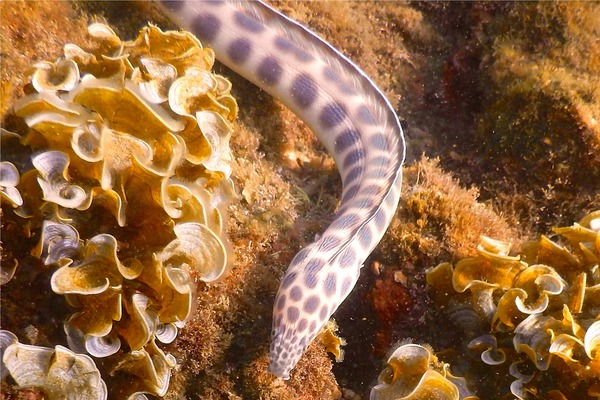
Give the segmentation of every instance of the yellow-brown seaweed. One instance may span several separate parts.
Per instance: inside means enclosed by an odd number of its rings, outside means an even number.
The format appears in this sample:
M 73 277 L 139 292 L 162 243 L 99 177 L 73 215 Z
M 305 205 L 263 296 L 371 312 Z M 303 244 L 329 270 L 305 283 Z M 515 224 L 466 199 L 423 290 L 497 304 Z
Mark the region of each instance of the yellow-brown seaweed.
M 455 377 L 451 375 L 447 364 L 439 362 L 430 347 L 414 344 L 404 344 L 397 348 L 390 356 L 387 361 L 388 365 L 378 377 L 378 383 L 371 391 L 370 400 L 396 400 L 445 399 L 449 400 L 476 399 L 467 389 L 464 379 Z
M 77 354 L 62 346 L 56 346 L 55 349 L 21 344 L 11 332 L 5 331 L 0 331 L 0 342 L 2 346 L 2 380 L 9 374 L 20 387 L 32 387 L 40 389 L 48 399 L 91 399 L 105 400 L 107 396 L 107 388 L 93 360 L 87 355 Z
M 479 257 L 463 260 L 453 268 L 446 262 L 428 272 L 428 283 L 451 297 L 443 304 L 465 304 L 463 297 L 454 299 L 442 277 L 451 275 L 456 292 L 471 290 L 471 306 L 488 325 L 492 332 L 471 340 L 469 347 L 480 352 L 482 361 L 488 365 L 500 366 L 510 362 L 509 374 L 517 379 L 511 385 L 511 393 L 520 399 L 541 398 L 552 391 L 548 387 L 538 388 L 544 380 L 543 372 L 553 368 L 563 371 L 566 380 L 571 378 L 591 390 L 594 380 L 600 376 L 599 362 L 600 336 L 598 289 L 599 282 L 597 261 L 600 255 L 600 230 L 598 224 L 598 212 L 593 212 L 571 227 L 555 228 L 554 231 L 567 241 L 569 245 L 561 245 L 544 236 L 539 240 L 526 243 L 521 256 L 508 256 L 508 245 L 495 246 L 496 255 L 490 256 L 490 239 L 482 238 Z M 567 389 L 557 388 L 551 396 L 569 396 Z M 524 374 L 520 370 L 533 371 Z M 512 348 L 505 346 L 511 342 Z
M 14 103 L 14 111 L 30 129 L 20 141 L 36 152 L 32 160 L 34 169 L 21 173 L 11 163 L 3 162 L 2 200 L 10 202 L 21 215 L 32 219 L 32 226 L 41 228 L 40 241 L 32 253 L 47 265 L 57 267 L 51 278 L 52 291 L 65 297 L 74 312 L 63 323 L 70 347 L 100 359 L 105 371 L 124 370 L 133 377 L 133 383 L 124 392 L 139 397 L 146 393 L 162 396 L 167 390 L 176 358 L 160 349 L 158 343 L 171 343 L 192 314 L 195 293 L 194 280 L 212 282 L 224 276 L 231 257 L 224 230 L 224 205 L 235 196 L 231 175 L 229 140 L 232 131 L 231 122 L 237 117 L 237 105 L 230 93 L 231 85 L 226 79 L 211 72 L 215 54 L 187 32 L 164 32 L 153 26 L 143 28 L 135 41 L 123 41 L 106 25 L 95 23 L 87 27 L 93 45 L 86 49 L 74 44 L 65 44 L 63 57 L 53 62 L 39 62 L 34 67 L 29 94 Z M 2 279 L 7 282 L 15 271 L 3 270 Z M 21 200 L 19 191 L 23 190 L 29 195 Z

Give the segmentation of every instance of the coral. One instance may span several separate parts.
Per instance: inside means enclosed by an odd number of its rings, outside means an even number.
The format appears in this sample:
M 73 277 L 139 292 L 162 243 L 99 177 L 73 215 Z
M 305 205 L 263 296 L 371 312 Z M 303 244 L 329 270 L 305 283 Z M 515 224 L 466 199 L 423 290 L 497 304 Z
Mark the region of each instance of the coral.
M 31 229 L 41 229 L 38 246 L 31 252 L 49 267 L 57 267 L 50 280 L 52 291 L 63 296 L 75 312 L 63 322 L 70 349 L 96 357 L 102 370 L 113 376 L 120 371 L 132 376 L 122 393 L 141 396 L 146 393 L 162 396 L 166 393 L 176 360 L 160 348 L 156 342 L 171 343 L 191 316 L 195 297 L 195 280 L 212 282 L 223 277 L 229 265 L 230 247 L 225 237 L 224 205 L 235 196 L 231 178 L 231 157 L 229 149 L 232 121 L 237 117 L 237 104 L 230 94 L 231 84 L 222 77 L 211 73 L 215 55 L 188 32 L 163 32 L 153 25 L 142 29 L 135 41 L 123 41 L 106 25 L 94 23 L 88 29 L 92 44 L 86 50 L 74 44 L 65 44 L 63 57 L 53 62 L 37 62 L 32 74 L 28 94 L 15 103 L 14 112 L 30 128 L 20 141 L 34 152 L 32 160 L 33 169 L 20 171 L 8 161 L 2 163 L 2 201 L 15 208 L 11 219 L 25 218 Z M 8 283 L 15 272 L 15 268 L 2 270 L 2 284 Z M 3 138 L 14 135 L 3 130 Z
M 397 400 L 442 399 L 446 400 L 479 399 L 470 393 L 463 378 L 456 377 L 451 374 L 449 365 L 438 361 L 431 348 L 416 344 L 402 344 L 389 356 L 386 367 L 378 377 L 378 384 L 371 389 L 370 400 Z
M 9 375 L 14 379 L 18 386 L 26 388 L 37 388 L 43 392 L 44 398 L 53 399 L 92 399 L 105 400 L 107 396 L 107 388 L 93 360 L 87 355 L 77 354 L 62 346 L 57 346 L 53 349 L 37 346 L 26 345 L 19 343 L 15 335 L 8 331 L 2 330 L 0 334 L 0 341 L 2 360 L 2 381 Z
M 600 374 L 600 279 L 598 263 L 600 259 L 600 212 L 595 211 L 571 227 L 555 228 L 554 232 L 567 244 L 561 245 L 544 236 L 537 240 L 524 243 L 521 255 L 510 256 L 510 243 L 481 237 L 477 257 L 460 260 L 454 267 L 448 263 L 441 264 L 428 272 L 427 281 L 439 292 L 438 303 L 450 309 L 460 306 L 471 309 L 487 327 L 471 330 L 471 338 L 468 347 L 479 353 L 484 364 L 498 368 L 505 366 L 509 375 L 516 378 L 509 387 L 512 394 L 520 399 L 543 398 L 548 395 L 582 398 L 593 394 L 594 384 Z M 560 373 L 559 386 L 554 382 L 552 370 Z M 454 317 L 465 319 L 461 314 Z

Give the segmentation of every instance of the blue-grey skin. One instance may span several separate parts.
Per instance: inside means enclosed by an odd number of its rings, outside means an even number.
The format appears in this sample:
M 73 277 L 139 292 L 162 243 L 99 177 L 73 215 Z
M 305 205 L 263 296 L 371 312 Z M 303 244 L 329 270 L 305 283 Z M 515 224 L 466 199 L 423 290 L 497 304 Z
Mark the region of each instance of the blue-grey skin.
M 369 78 L 347 58 L 312 32 L 260 1 L 219 1 L 205 2 L 189 1 L 162 1 L 163 6 L 177 22 L 197 35 L 203 44 L 213 49 L 220 61 L 282 102 L 300 117 L 316 134 L 336 161 L 343 183 L 342 201 L 334 220 L 319 239 L 302 250 L 295 256 L 282 280 L 274 305 L 269 371 L 285 380 L 310 343 L 356 284 L 363 263 L 384 234 L 396 210 L 400 195 L 405 146 L 401 127 L 390 103 Z

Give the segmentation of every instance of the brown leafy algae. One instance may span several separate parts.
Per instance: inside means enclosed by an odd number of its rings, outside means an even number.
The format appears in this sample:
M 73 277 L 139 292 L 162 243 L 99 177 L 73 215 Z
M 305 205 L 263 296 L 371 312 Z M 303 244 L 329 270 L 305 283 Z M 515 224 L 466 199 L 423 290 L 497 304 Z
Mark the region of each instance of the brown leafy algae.
M 64 321 L 65 338 L 71 350 L 96 358 L 105 379 L 112 380 L 109 392 L 140 399 L 146 394 L 165 396 L 176 359 L 159 345 L 172 343 L 193 313 L 197 280 L 212 282 L 224 277 L 232 254 L 224 232 L 224 205 L 235 196 L 231 179 L 231 156 L 228 144 L 238 105 L 230 94 L 231 83 L 211 71 L 215 55 L 187 32 L 163 32 L 155 26 L 144 27 L 134 41 L 122 41 L 109 26 L 95 22 L 87 28 L 92 44 L 84 49 L 74 44 L 65 44 L 63 57 L 53 62 L 41 61 L 34 66 L 28 93 L 14 104 L 14 112 L 29 128 L 22 138 L 3 130 L 3 140 L 19 140 L 28 155 L 32 151 L 32 168 L 21 172 L 9 161 L 3 162 L 2 202 L 12 207 L 5 225 L 19 224 L 34 232 L 39 244 L 30 252 L 52 271 L 49 284 L 53 292 L 63 296 L 73 311 Z M 24 368 L 34 359 L 42 360 L 47 352 L 41 351 L 6 362 L 11 375 L 19 386 L 35 386 L 51 398 L 62 397 L 45 384 L 21 384 L 18 363 Z M 3 283 L 8 286 L 22 261 L 15 257 L 2 272 Z M 103 392 L 88 398 L 106 398 L 106 386 Z M 59 345 L 55 358 L 66 351 Z

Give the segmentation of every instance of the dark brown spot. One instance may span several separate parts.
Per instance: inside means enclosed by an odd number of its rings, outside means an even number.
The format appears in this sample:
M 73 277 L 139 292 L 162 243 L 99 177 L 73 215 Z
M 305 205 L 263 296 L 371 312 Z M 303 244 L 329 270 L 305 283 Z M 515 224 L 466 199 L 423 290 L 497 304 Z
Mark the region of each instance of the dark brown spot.
M 367 248 L 370 243 L 372 239 L 372 234 L 369 228 L 367 227 L 363 227 L 363 228 L 359 233 L 359 241 L 361 245 L 363 248 Z
M 341 240 L 340 238 L 334 235 L 329 235 L 323 238 L 322 239 L 322 243 L 320 246 L 320 250 L 324 252 L 330 251 L 336 247 L 340 244 Z
M 352 283 L 352 278 L 348 277 L 346 277 L 343 282 L 342 285 L 341 290 L 342 288 L 342 294 L 346 295 L 347 294 L 351 291 L 353 282 Z
M 372 148 L 379 150 L 383 150 L 382 151 L 387 149 L 387 142 L 383 134 L 379 133 L 378 133 L 372 136 L 369 141 Z
M 358 215 L 357 215 L 353 213 L 345 213 L 347 214 L 341 216 L 334 221 L 332 225 L 333 225 L 337 228 L 345 229 L 353 226 L 357 224 L 359 219 Z
M 341 103 L 337 102 L 332 102 L 324 107 L 319 116 L 319 121 L 324 129 L 328 129 L 332 128 L 338 125 L 346 119 L 346 109 Z
M 287 318 L 288 322 L 293 323 L 297 321 L 299 317 L 299 310 L 297 307 L 291 306 L 293 307 L 289 307 L 287 311 Z
M 358 165 L 360 166 L 356 166 L 349 171 L 345 177 L 345 182 L 347 183 L 352 182 L 358 179 L 362 176 L 363 170 L 362 166 Z
M 359 189 L 359 185 L 355 184 L 346 190 L 345 191 L 341 201 L 344 203 L 348 202 L 351 199 L 358 193 Z
M 322 270 L 324 264 L 322 263 L 324 262 L 319 259 L 316 259 L 312 260 L 306 265 L 305 270 L 308 273 L 313 273 L 315 274 Z
M 296 272 L 292 272 L 288 274 L 286 274 L 281 283 L 281 288 L 285 289 L 291 286 L 292 283 L 296 280 L 297 274 Z
M 314 59 L 311 55 L 300 48 L 288 40 L 282 37 L 277 36 L 274 41 L 275 47 L 285 53 L 293 54 L 297 60 L 305 62 Z
M 356 130 L 351 129 L 347 129 L 342 132 L 336 137 L 335 142 L 335 148 L 334 148 L 337 153 L 340 153 L 345 151 L 351 147 L 355 146 L 359 143 L 359 139 L 360 135 Z
M 206 42 L 212 42 L 215 38 L 219 31 L 221 26 L 221 22 L 215 15 L 208 13 L 204 13 L 196 16 L 192 23 L 192 29 L 199 39 Z
M 298 264 L 304 261 L 307 257 L 309 253 L 309 249 L 308 248 L 304 248 L 296 254 L 291 263 L 292 264 Z
M 373 185 L 370 185 L 363 188 L 362 187 L 361 193 L 364 195 L 369 196 L 373 196 L 379 193 L 382 189 L 383 188 L 379 185 L 375 185 L 377 184 Z
M 356 256 L 355 252 L 351 248 L 347 248 L 342 254 L 339 261 L 342 268 L 353 267 L 356 261 Z
M 348 94 L 352 94 L 355 92 L 342 77 L 331 68 L 327 66 L 323 71 L 323 76 L 328 80 L 335 83 L 337 87 L 342 93 Z
M 387 221 L 386 220 L 386 216 L 384 212 L 380 209 L 375 215 L 374 218 L 374 222 L 379 231 L 383 231 L 385 229 Z
M 278 36 L 276 36 L 274 42 L 276 48 L 280 50 L 286 52 L 291 51 L 296 47 L 290 41 L 282 37 Z
M 319 319 L 322 321 L 326 321 L 328 316 L 328 308 L 326 304 L 322 306 L 319 313 Z
M 314 295 L 306 299 L 304 303 L 303 310 L 306 312 L 311 314 L 314 313 L 320 304 L 320 300 L 318 296 Z
M 298 324 L 297 329 L 300 332 L 304 331 L 307 328 L 308 322 L 306 318 L 302 318 Z M 296 336 L 297 338 L 297 335 Z
M 317 92 L 317 86 L 313 79 L 309 75 L 305 74 L 300 74 L 292 81 L 291 90 L 292 99 L 297 106 L 303 109 L 307 108 L 313 104 L 316 98 Z
M 285 295 L 281 295 L 283 296 L 280 296 L 277 302 L 277 308 L 279 311 L 283 310 L 283 309 L 285 305 L 286 300 L 286 296 Z
M 240 28 L 247 31 L 255 33 L 261 32 L 264 28 L 264 26 L 255 20 L 240 12 L 235 12 L 234 17 L 235 21 Z
M 257 73 L 260 80 L 264 83 L 268 85 L 274 85 L 278 83 L 281 77 L 283 70 L 278 60 L 273 57 L 266 57 L 259 65 Z
M 354 165 L 355 165 L 362 161 L 364 157 L 364 153 L 363 153 L 362 149 L 355 149 L 347 155 L 344 159 L 343 164 L 343 168 L 347 169 Z
M 316 286 L 318 281 L 316 273 L 307 273 L 305 277 L 305 285 L 310 289 L 314 289 Z
M 383 156 L 379 156 L 377 157 L 376 157 L 371 160 L 369 160 L 369 164 L 372 165 L 376 165 L 379 167 L 383 167 L 388 165 L 389 161 L 389 157 Z
M 337 281 L 335 273 L 329 273 L 329 274 L 325 280 L 324 285 L 324 289 L 326 294 L 331 297 L 335 294 Z
M 290 298 L 295 301 L 299 301 L 301 299 L 302 295 L 302 291 L 298 286 L 294 286 L 290 291 Z
M 181 1 L 164 0 L 160 2 L 163 4 L 162 5 L 166 7 L 168 9 L 174 11 L 180 10 L 185 4 L 185 1 Z
M 360 209 L 370 209 L 373 205 L 374 203 L 372 198 L 370 197 L 366 197 L 359 200 L 354 205 Z
M 227 54 L 233 63 L 239 64 L 244 62 L 248 59 L 252 49 L 252 46 L 249 40 L 242 38 L 233 41 L 229 46 L 227 50 Z

